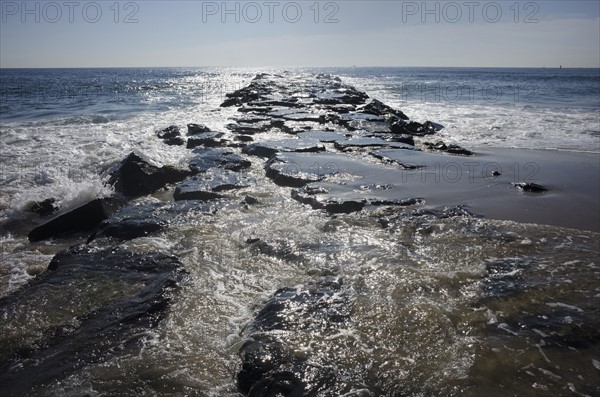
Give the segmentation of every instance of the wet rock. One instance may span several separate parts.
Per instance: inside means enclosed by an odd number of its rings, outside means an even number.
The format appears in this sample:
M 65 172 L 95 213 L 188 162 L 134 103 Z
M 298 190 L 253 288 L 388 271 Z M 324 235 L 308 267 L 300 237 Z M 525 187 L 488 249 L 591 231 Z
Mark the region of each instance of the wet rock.
M 296 135 L 299 139 L 312 140 L 317 140 L 321 142 L 328 143 L 332 143 L 339 140 L 344 140 L 351 136 L 350 134 L 345 134 L 340 132 L 334 131 L 309 131 L 305 132 L 301 132 Z
M 400 142 L 387 141 L 380 138 L 374 137 L 359 137 L 350 139 L 336 140 L 334 143 L 334 147 L 338 150 L 343 151 L 356 148 L 366 148 L 371 147 L 390 148 L 407 149 L 411 150 L 415 148 L 411 145 Z
M 254 197 L 246 195 L 242 203 L 248 205 L 252 205 L 259 204 L 260 202 L 259 200 Z
M 276 127 L 276 125 L 273 120 L 268 120 L 264 121 L 251 123 L 240 121 L 236 123 L 231 123 L 226 126 L 226 128 L 233 132 L 237 134 L 249 135 L 253 135 L 267 132 Z
M 253 80 L 249 85 L 240 89 L 235 91 L 236 92 L 226 94 L 227 99 L 220 105 L 222 107 L 241 106 L 245 103 L 256 101 L 264 100 L 268 100 L 267 96 L 269 95 L 270 91 L 267 89 L 265 84 L 260 80 Z
M 412 135 L 404 134 L 379 133 L 368 135 L 368 137 L 374 137 L 382 139 L 387 141 L 394 142 L 404 143 L 408 145 L 414 146 L 415 142 Z
M 473 152 L 455 144 L 446 145 L 443 141 L 437 141 L 436 143 L 424 142 L 423 144 L 428 150 L 439 151 L 459 155 L 469 156 L 473 155 Z
M 404 169 L 426 168 L 428 166 L 432 167 L 441 162 L 441 155 L 437 154 L 423 152 L 418 150 L 394 149 L 383 149 L 370 152 L 371 155 L 387 163 L 394 163 L 400 166 Z
M 317 283 L 291 288 L 282 288 L 269 300 L 246 331 L 249 341 L 241 348 L 242 368 L 237 377 L 240 391 L 249 396 L 304 396 L 341 395 L 349 391 L 346 381 L 334 370 L 335 363 L 322 362 L 321 351 L 311 351 L 304 354 L 298 354 L 296 338 L 310 338 L 314 334 L 321 338 L 336 334 L 349 323 L 353 304 L 353 292 L 344 286 L 342 280 L 332 277 L 322 279 Z
M 173 125 L 157 132 L 157 136 L 161 139 L 167 144 L 173 146 L 180 146 L 185 144 L 185 140 L 181 136 L 180 130 L 177 126 Z
M 198 134 L 209 132 L 210 132 L 210 128 L 203 124 L 199 124 L 191 123 L 186 125 L 188 130 L 187 134 L 192 136 Z
M 335 161 L 339 159 L 336 155 L 326 154 L 320 155 L 315 157 L 308 154 L 292 153 L 281 153 L 269 159 L 265 165 L 266 175 L 270 178 L 277 184 L 281 186 L 298 187 L 303 186 L 308 183 L 323 180 L 326 176 L 335 174 L 339 172 L 339 166 Z
M 197 133 L 188 139 L 187 144 L 187 148 L 194 148 L 199 146 L 210 147 L 218 147 L 225 146 L 228 142 L 227 140 L 221 139 L 225 134 L 221 132 L 206 132 L 204 133 Z
M 422 199 L 418 198 L 399 198 L 394 195 L 380 195 L 381 191 L 388 190 L 392 190 L 392 185 L 375 185 L 358 187 L 353 185 L 349 186 L 329 183 L 315 183 L 307 185 L 301 189 L 292 189 L 292 198 L 304 204 L 308 204 L 314 209 L 324 210 L 330 214 L 345 213 L 350 213 L 360 211 L 368 206 L 409 206 L 422 203 Z
M 173 295 L 184 275 L 183 266 L 177 258 L 158 253 L 138 254 L 118 248 L 99 250 L 95 247 L 79 246 L 57 254 L 51 262 L 47 270 L 10 295 L 0 299 L 0 314 L 3 320 L 13 324 L 23 315 L 36 317 L 25 328 L 11 331 L 7 329 L 0 346 L 0 381 L 3 395 L 36 395 L 36 387 L 63 379 L 90 364 L 101 363 L 121 354 L 138 354 L 149 328 L 154 328 L 160 323 Z M 9 332 L 18 333 L 9 338 Z M 35 308 L 35 314 L 30 313 Z
M 268 158 L 279 152 L 310 152 L 314 153 L 324 151 L 325 147 L 318 141 L 306 139 L 284 139 L 286 140 L 271 141 L 267 141 L 260 143 L 254 143 L 246 145 L 242 150 L 243 153 L 260 157 Z
M 101 222 L 97 229 L 88 239 L 88 243 L 99 238 L 111 238 L 123 241 L 150 235 L 180 222 L 187 222 L 192 217 L 196 218 L 205 215 L 213 214 L 218 209 L 214 205 L 207 203 L 200 204 L 193 202 L 181 201 L 183 202 L 157 203 L 127 206 L 116 212 L 107 219 Z
M 519 182 L 517 183 L 512 183 L 512 185 L 525 192 L 532 193 L 541 193 L 545 192 L 549 189 L 541 185 L 535 183 L 523 182 Z
M 435 134 L 435 133 L 444 127 L 438 124 L 428 121 L 422 124 L 417 122 L 412 121 L 408 122 L 402 121 L 398 121 L 391 124 L 390 128 L 392 133 L 408 134 L 416 136 L 423 136 Z
M 327 122 L 327 117 L 323 114 L 316 113 L 304 111 L 302 112 L 296 111 L 292 111 L 285 109 L 280 109 L 268 113 L 268 116 L 276 118 L 280 118 L 291 121 L 302 122 L 308 122 L 323 123 Z
M 50 198 L 40 201 L 36 201 L 32 203 L 28 210 L 31 212 L 35 213 L 42 217 L 51 215 L 59 210 L 58 206 L 55 198 Z
M 135 197 L 149 194 L 171 183 L 175 183 L 184 179 L 193 173 L 189 170 L 184 170 L 169 166 L 158 167 L 149 163 L 136 154 L 132 152 L 112 171 L 109 179 L 108 184 L 114 186 L 115 190 L 129 197 Z
M 111 198 L 98 198 L 70 211 L 60 215 L 41 225 L 33 229 L 28 235 L 29 241 L 34 242 L 45 240 L 51 238 L 65 236 L 80 232 L 84 232 L 92 230 L 111 215 L 121 205 L 118 200 Z
M 204 148 L 197 148 L 192 152 L 196 154 L 192 159 L 189 164 L 190 169 L 195 173 L 203 173 L 215 168 L 233 171 L 241 171 L 250 167 L 252 163 L 231 151 L 226 149 Z
M 220 193 L 230 190 L 238 189 L 247 187 L 253 185 L 253 180 L 249 176 L 226 170 L 213 170 L 202 175 L 187 180 L 178 185 L 174 193 L 174 200 L 199 200 L 203 201 L 216 199 L 226 197 Z
M 252 136 L 244 135 L 237 135 L 234 139 L 235 141 L 244 142 L 251 142 L 255 139 L 252 138 Z
M 341 104 L 348 105 L 346 104 L 359 105 L 364 104 L 369 97 L 366 93 L 358 91 L 351 87 L 346 87 L 344 88 L 332 89 L 325 91 L 319 92 L 313 100 L 315 104 L 337 105 Z
M 410 120 L 402 111 L 394 109 L 389 106 L 384 104 L 380 101 L 374 98 L 371 102 L 363 106 L 360 110 L 365 113 L 368 113 L 381 116 L 392 115 L 402 120 Z
M 297 252 L 294 246 L 290 245 L 290 241 L 285 239 L 276 239 L 273 241 L 266 241 L 259 238 L 249 238 L 246 242 L 250 247 L 251 250 L 274 258 L 285 260 L 289 262 L 304 263 L 308 263 L 309 261 L 305 256 Z

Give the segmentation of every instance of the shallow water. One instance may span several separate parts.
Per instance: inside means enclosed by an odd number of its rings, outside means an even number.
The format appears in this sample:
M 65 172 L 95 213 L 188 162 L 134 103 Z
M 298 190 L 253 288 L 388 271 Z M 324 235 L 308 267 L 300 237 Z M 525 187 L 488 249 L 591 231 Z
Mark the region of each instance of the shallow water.
M 213 215 L 189 215 L 154 236 L 136 238 L 121 245 L 135 252 L 160 252 L 178 257 L 188 271 L 162 322 L 138 336 L 142 346 L 83 366 L 69 376 L 35 390 L 36 395 L 152 395 L 239 396 L 235 378 L 242 365 L 238 354 L 253 318 L 278 288 L 305 285 L 326 276 L 338 276 L 351 303 L 350 319 L 344 328 L 329 333 L 311 332 L 284 335 L 296 354 L 310 353 L 315 365 L 331 367 L 348 385 L 347 393 L 368 390 L 380 396 L 412 396 L 599 395 L 600 387 L 600 234 L 588 231 L 480 218 L 463 213 L 412 211 L 416 208 L 377 208 L 353 214 L 326 215 L 292 200 L 289 188 L 276 186 L 265 175 L 261 159 L 250 158 L 257 185 L 234 193 L 234 199 Z M 119 120 L 63 126 L 58 118 L 2 128 L 2 153 L 14 157 L 3 161 L 2 190 L 3 229 L 1 239 L 0 296 L 5 296 L 45 269 L 54 254 L 88 236 L 29 244 L 25 234 L 41 220 L 23 210 L 28 200 L 58 196 L 62 212 L 105 192 L 100 172 L 135 148 L 158 163 L 186 163 L 190 152 L 182 148 L 165 146 L 154 137 L 154 130 L 172 123 L 203 122 L 223 126 L 233 110 L 225 109 L 208 113 L 218 107 L 218 98 L 185 108 L 151 112 Z M 2 323 L 1 342 L 39 343 L 53 328 L 75 326 L 79 313 L 43 302 Z M 90 289 L 84 284 L 75 289 L 92 302 L 107 299 L 106 288 Z M 170 199 L 169 192 L 160 192 L 139 202 L 156 202 Z M 247 208 L 239 203 L 249 193 L 260 202 Z M 237 85 L 254 76 L 250 72 L 230 78 Z M 58 290 L 54 302 L 73 301 Z M 272 249 L 264 250 L 247 240 L 264 242 Z

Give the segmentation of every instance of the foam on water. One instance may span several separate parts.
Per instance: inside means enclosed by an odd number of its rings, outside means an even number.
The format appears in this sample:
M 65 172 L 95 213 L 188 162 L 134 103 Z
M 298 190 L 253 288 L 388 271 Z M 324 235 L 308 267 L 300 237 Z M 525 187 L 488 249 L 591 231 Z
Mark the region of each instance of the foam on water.
M 112 395 L 126 389 L 141 395 L 239 396 L 234 378 L 240 367 L 238 352 L 244 341 L 244 330 L 277 289 L 302 285 L 321 276 L 339 276 L 353 293 L 351 321 L 346 329 L 329 336 L 310 334 L 287 335 L 292 348 L 299 354 L 313 352 L 316 365 L 335 364 L 335 370 L 356 382 L 353 395 L 369 395 L 360 380 L 377 378 L 383 395 L 477 396 L 498 394 L 498 385 L 502 385 L 503 394 L 554 393 L 598 389 L 597 372 L 600 367 L 596 348 L 585 344 L 598 322 L 598 233 L 461 216 L 443 219 L 431 215 L 411 216 L 394 209 L 331 217 L 306 208 L 290 198 L 289 190 L 275 185 L 265 177 L 261 161 L 255 160 L 251 170 L 259 179 L 250 193 L 261 202 L 248 208 L 230 205 L 211 217 L 186 219 L 153 236 L 137 238 L 122 245 L 136 252 L 160 251 L 180 257 L 188 274 L 163 323 L 145 333 L 142 349 L 85 368 L 40 390 L 40 395 Z M 1 220 L 23 219 L 27 202 L 57 197 L 63 212 L 89 199 L 111 193 L 103 184 L 106 170 L 134 149 L 156 164 L 186 165 L 191 152 L 185 148 L 165 146 L 154 131 L 176 123 L 184 132 L 186 123 L 203 123 L 222 132 L 235 108 L 218 108 L 223 98 L 220 87 L 240 88 L 254 76 L 254 70 L 241 73 L 233 71 L 168 80 L 164 85 L 183 95 L 191 94 L 186 85 L 203 85 L 215 91 L 192 103 L 141 87 L 145 100 L 165 107 L 122 115 L 77 115 L 50 119 L 2 122 L 0 193 Z M 353 84 L 419 121 L 432 120 L 447 127 L 434 138 L 467 146 L 549 146 L 577 150 L 598 150 L 596 113 L 488 105 L 407 102 L 377 78 L 348 77 Z M 2 294 L 8 293 L 45 268 L 61 243 L 32 245 L 3 231 L 0 273 Z M 53 309 L 42 304 L 23 315 L 23 325 L 42 317 L 54 325 Z M 259 251 L 246 241 L 257 238 L 275 248 L 271 254 Z M 384 229 L 378 221 L 383 216 L 390 218 L 390 226 Z M 18 334 L 20 324 L 11 324 L 10 332 Z M 248 192 L 240 190 L 236 203 Z M 156 202 L 153 197 L 140 202 Z M 559 340 L 563 334 L 573 339 Z

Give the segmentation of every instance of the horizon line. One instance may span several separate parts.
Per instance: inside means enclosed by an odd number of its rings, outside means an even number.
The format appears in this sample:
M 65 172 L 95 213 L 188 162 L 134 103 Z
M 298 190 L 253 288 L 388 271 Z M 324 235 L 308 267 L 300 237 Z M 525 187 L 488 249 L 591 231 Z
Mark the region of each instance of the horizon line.
M 555 66 L 404 66 L 398 65 L 394 66 L 384 65 L 367 65 L 359 66 L 355 65 L 319 66 L 251 66 L 211 65 L 213 66 L 8 66 L 10 67 L 0 66 L 0 70 L 5 69 L 139 69 L 162 68 L 247 68 L 259 69 L 262 68 L 268 69 L 295 68 L 356 68 L 439 68 L 486 69 L 484 68 L 493 69 L 600 69 L 600 66 L 565 66 L 561 65 Z

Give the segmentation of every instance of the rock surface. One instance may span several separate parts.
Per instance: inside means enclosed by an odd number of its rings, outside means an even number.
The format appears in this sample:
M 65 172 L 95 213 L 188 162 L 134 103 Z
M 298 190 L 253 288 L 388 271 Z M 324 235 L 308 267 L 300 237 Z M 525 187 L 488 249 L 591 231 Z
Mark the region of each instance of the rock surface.
M 335 334 L 345 327 L 350 319 L 353 299 L 352 291 L 344 287 L 342 280 L 333 277 L 323 279 L 316 283 L 292 288 L 282 288 L 266 303 L 246 331 L 249 341 L 241 348 L 242 368 L 238 375 L 239 389 L 248 396 L 305 396 L 340 395 L 347 390 L 344 380 L 336 373 L 334 362 L 327 366 L 319 365 L 318 352 L 300 352 L 296 350 L 296 344 L 291 339 L 310 338 L 311 334 L 323 338 Z M 314 353 L 315 359 L 310 358 Z
M 2 338 L 4 342 L 0 349 L 4 353 L 0 359 L 0 380 L 3 395 L 30 395 L 36 386 L 62 379 L 86 365 L 106 361 L 112 357 L 139 349 L 145 331 L 158 325 L 183 276 L 183 266 L 176 258 L 158 254 L 137 254 L 118 248 L 99 250 L 90 247 L 80 246 L 61 252 L 55 256 L 48 266 L 48 270 L 12 294 L 0 300 L 0 315 L 5 321 L 13 323 L 14 319 L 33 308 L 39 311 L 37 324 L 18 330 L 5 330 L 12 333 L 17 332 L 11 339 Z M 62 307 L 63 311 L 61 318 L 49 317 L 44 305 L 50 308 Z
M 180 181 L 191 175 L 191 171 L 179 169 L 171 166 L 165 166 L 159 167 L 151 164 L 136 154 L 132 152 L 120 163 L 116 169 L 112 171 L 108 183 L 113 186 L 116 192 L 119 192 L 129 197 L 137 197 L 149 194 L 163 187 L 168 184 Z

